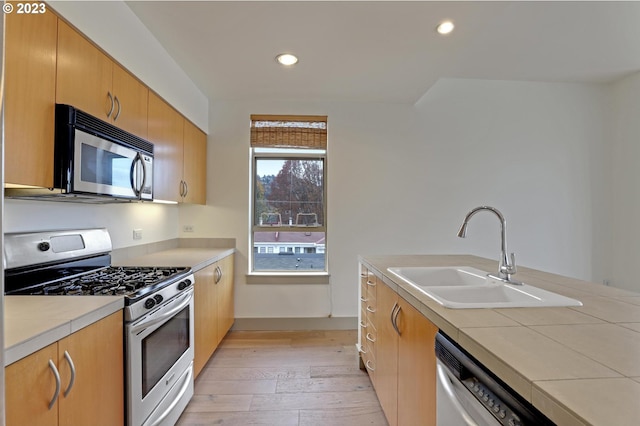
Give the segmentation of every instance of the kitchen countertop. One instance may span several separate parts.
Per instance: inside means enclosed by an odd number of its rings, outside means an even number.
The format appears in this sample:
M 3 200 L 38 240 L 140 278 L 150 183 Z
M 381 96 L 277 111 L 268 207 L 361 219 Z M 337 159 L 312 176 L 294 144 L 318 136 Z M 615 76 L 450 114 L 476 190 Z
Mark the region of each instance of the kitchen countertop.
M 43 348 L 97 321 L 122 309 L 124 305 L 122 296 L 71 296 L 67 297 L 55 296 L 5 296 L 4 313 L 5 367 L 10 364 Z
M 637 425 L 640 418 L 640 293 L 619 289 L 521 267 L 516 278 L 528 284 L 577 299 L 584 304 L 580 307 L 473 309 L 450 309 L 444 307 L 388 272 L 386 268 L 397 266 L 470 266 L 490 272 L 497 271 L 497 261 L 466 255 L 403 255 L 399 256 L 360 256 L 360 262 L 383 278 L 384 283 L 395 290 L 441 330 L 455 340 L 477 359 L 557 424 L 562 426 L 585 425 L 610 426 Z
M 124 301 L 122 296 L 5 296 L 4 316 L 5 352 L 5 366 L 33 353 L 123 308 Z M 203 248 L 177 248 L 131 258 L 114 263 L 114 266 L 190 266 L 196 271 L 234 253 L 235 249 Z
M 189 266 L 195 271 L 199 270 L 222 259 L 234 253 L 236 249 L 230 248 L 177 248 L 134 257 L 114 263 L 114 266 Z

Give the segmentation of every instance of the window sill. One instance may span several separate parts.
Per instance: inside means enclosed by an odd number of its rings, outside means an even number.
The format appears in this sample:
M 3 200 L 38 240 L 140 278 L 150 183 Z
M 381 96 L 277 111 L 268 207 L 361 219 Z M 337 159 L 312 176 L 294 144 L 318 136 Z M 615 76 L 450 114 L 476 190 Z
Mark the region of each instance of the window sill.
M 277 273 L 262 272 L 258 273 L 246 274 L 246 284 L 267 284 L 271 285 L 278 284 L 329 284 L 329 280 L 330 274 L 326 272 L 318 273 Z

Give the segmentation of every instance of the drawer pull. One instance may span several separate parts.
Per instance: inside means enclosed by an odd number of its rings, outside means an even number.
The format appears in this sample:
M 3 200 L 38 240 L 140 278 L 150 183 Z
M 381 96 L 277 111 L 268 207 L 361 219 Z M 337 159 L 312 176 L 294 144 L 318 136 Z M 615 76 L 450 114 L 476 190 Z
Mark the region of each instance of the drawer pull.
M 376 369 L 370 366 L 371 360 L 367 360 L 365 364 L 366 368 L 372 371 L 372 373 Z
M 365 303 L 369 300 L 363 297 L 360 297 L 360 301 L 362 302 L 366 302 Z
M 367 285 L 372 286 L 376 286 L 376 283 L 369 280 L 367 280 Z
M 368 326 L 363 322 L 365 321 L 360 321 L 360 325 L 362 328 L 366 328 Z
M 374 339 L 370 332 L 366 334 L 366 339 L 371 342 L 374 343 L 376 342 L 375 337 Z
M 370 307 L 368 304 L 366 308 L 367 312 L 374 313 L 376 312 L 376 310 L 372 308 L 371 309 L 371 305 Z

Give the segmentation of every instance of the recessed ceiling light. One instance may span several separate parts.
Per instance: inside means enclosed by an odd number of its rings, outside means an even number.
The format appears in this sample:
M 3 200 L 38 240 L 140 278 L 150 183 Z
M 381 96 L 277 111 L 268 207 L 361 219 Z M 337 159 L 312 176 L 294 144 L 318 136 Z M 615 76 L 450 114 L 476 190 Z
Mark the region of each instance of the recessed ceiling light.
M 277 62 L 285 66 L 290 66 L 294 65 L 298 62 L 298 58 L 295 55 L 287 53 L 282 53 L 284 54 L 279 54 L 276 58 Z
M 439 34 L 444 35 L 448 34 L 452 32 L 454 28 L 454 25 L 452 21 L 446 21 L 441 22 L 436 29 Z

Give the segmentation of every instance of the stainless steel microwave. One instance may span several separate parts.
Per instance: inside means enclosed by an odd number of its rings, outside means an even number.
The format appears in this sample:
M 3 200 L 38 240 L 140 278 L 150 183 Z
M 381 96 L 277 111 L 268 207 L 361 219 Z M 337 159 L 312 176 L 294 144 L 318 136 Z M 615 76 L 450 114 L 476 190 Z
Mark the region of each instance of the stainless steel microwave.
M 153 144 L 149 142 L 90 115 L 69 105 L 57 104 L 55 112 L 55 126 L 54 185 L 67 194 L 82 196 L 112 198 L 116 200 L 153 200 Z

